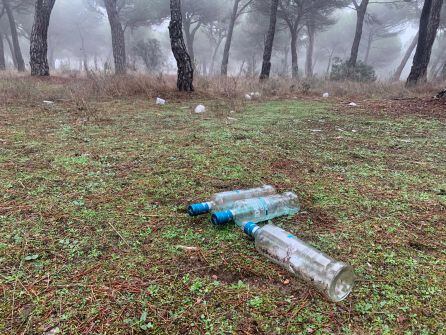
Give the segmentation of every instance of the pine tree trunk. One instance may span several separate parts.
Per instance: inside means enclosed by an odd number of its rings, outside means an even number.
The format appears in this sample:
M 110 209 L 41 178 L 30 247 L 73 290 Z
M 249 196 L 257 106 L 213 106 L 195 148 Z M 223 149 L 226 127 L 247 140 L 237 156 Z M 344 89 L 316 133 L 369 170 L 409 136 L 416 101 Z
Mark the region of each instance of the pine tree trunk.
M 368 62 L 372 46 L 373 40 L 373 36 L 371 32 L 370 31 L 367 41 L 366 54 L 365 52 L 364 63 L 367 64 L 368 64 Z
M 11 40 L 8 35 L 5 35 L 5 37 L 6 41 L 7 41 L 11 56 L 13 62 L 14 68 L 17 68 L 17 61 L 15 55 L 13 46 Z
M 184 35 L 188 53 L 191 59 L 192 63 L 195 69 L 195 61 L 194 46 L 195 34 L 198 29 L 201 25 L 201 23 L 197 23 L 195 27 L 193 29 L 190 20 L 184 20 L 183 23 Z
M 443 0 L 425 0 L 425 1 L 421 15 L 420 22 L 419 35 L 417 47 L 414 58 L 412 68 L 406 83 L 407 87 L 413 86 L 421 82 L 427 82 L 427 70 L 430 59 L 433 44 L 435 40 L 437 31 L 440 21 L 440 14 Z
M 211 63 L 209 73 L 212 76 L 214 76 L 215 72 L 215 62 L 217 55 L 219 49 L 223 39 L 220 39 L 217 43 L 217 44 L 213 52 L 212 58 L 211 59 Z
M 446 79 L 442 75 L 441 73 L 443 72 L 445 68 L 446 62 L 442 62 L 440 61 L 435 71 L 432 76 L 432 79 L 438 79 L 442 80 Z M 443 61 L 445 54 L 446 56 L 446 50 L 444 50 L 441 58 Z
M 50 70 L 55 70 L 56 68 L 56 60 L 54 56 L 54 48 L 51 48 L 49 52 L 48 60 L 48 64 L 50 68 Z
M 14 17 L 12 10 L 9 3 L 9 0 L 3 0 L 3 4 L 9 21 L 13 47 L 14 49 L 14 54 L 16 61 L 17 65 L 17 69 L 20 73 L 25 71 L 25 65 L 21 51 L 19 41 L 16 23 Z
M 270 21 L 269 28 L 267 36 L 265 43 L 265 47 L 263 57 L 263 61 L 262 68 L 260 76 L 260 80 L 268 79 L 270 75 L 271 67 L 271 59 L 274 41 L 276 26 L 277 16 L 278 4 L 279 0 L 272 0 L 271 2 Z
M 438 68 L 442 66 L 442 64 L 440 64 L 446 51 L 446 50 L 443 50 L 435 59 L 435 60 L 430 67 L 428 78 L 435 79 L 437 71 Z
M 293 30 L 290 31 L 291 35 L 291 48 L 292 68 L 292 77 L 293 79 L 297 79 L 299 75 L 298 58 L 297 46 L 298 36 L 298 32 Z
M 333 57 L 334 54 L 336 50 L 336 46 L 334 49 L 332 49 L 329 55 L 326 71 L 326 78 L 328 78 L 330 77 L 330 73 Z
M 6 68 L 5 56 L 4 51 L 3 35 L 0 31 L 0 71 L 4 71 Z
M 112 42 L 113 54 L 116 74 L 126 74 L 126 59 L 125 40 L 124 31 L 121 24 L 117 8 L 117 0 L 104 0 L 104 1 L 111 30 Z
M 309 78 L 313 77 L 313 55 L 314 49 L 315 35 L 315 31 L 314 22 L 309 22 L 307 25 L 308 39 L 308 43 L 306 57 L 305 69 L 306 77 Z
M 352 46 L 350 58 L 348 62 L 348 66 L 351 67 L 355 67 L 357 62 L 359 49 L 360 44 L 362 36 L 364 22 L 365 16 L 369 2 L 369 0 L 362 0 L 361 4 L 356 8 L 357 14 L 357 18 L 356 29 L 354 39 Z
M 169 32 L 171 43 L 171 48 L 177 63 L 178 72 L 177 87 L 179 91 L 183 91 L 190 92 L 194 90 L 193 85 L 193 76 L 194 72 L 191 59 L 188 53 L 184 42 L 182 24 L 181 4 L 181 0 L 170 0 L 171 20 L 169 26 Z
M 394 81 L 399 81 L 402 73 L 411 55 L 417 44 L 419 34 L 417 33 L 413 39 L 404 56 L 400 64 L 393 75 L 391 80 Z
M 51 12 L 54 6 L 55 0 L 37 0 L 35 6 L 34 22 L 31 33 L 30 44 L 30 56 L 31 76 L 49 76 L 49 68 L 47 56 L 48 46 L 47 42 L 48 30 L 50 20 Z
M 238 9 L 240 1 L 241 0 L 234 0 L 234 4 L 233 9 L 230 20 L 227 37 L 226 38 L 224 49 L 222 62 L 221 69 L 221 75 L 223 76 L 227 76 L 229 59 L 233 33 L 238 13 Z
M 282 72 L 284 76 L 287 76 L 288 68 L 288 64 L 289 48 L 287 45 L 283 50 L 284 55 L 283 62 Z

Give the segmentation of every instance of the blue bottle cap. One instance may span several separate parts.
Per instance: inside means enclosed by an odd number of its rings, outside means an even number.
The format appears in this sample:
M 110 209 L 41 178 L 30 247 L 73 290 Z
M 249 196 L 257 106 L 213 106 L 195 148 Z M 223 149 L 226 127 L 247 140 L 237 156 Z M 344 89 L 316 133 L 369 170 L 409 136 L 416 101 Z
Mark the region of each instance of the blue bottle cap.
M 187 210 L 189 215 L 192 216 L 197 216 L 199 215 L 208 213 L 210 210 L 208 203 L 198 203 L 190 205 L 189 205 Z
M 256 224 L 252 222 L 247 222 L 244 226 L 244 231 L 248 236 L 253 237 L 256 230 L 259 229 L 259 226 Z
M 212 223 L 215 225 L 223 225 L 233 220 L 233 215 L 231 211 L 229 210 L 227 211 L 223 211 L 214 213 L 212 216 Z

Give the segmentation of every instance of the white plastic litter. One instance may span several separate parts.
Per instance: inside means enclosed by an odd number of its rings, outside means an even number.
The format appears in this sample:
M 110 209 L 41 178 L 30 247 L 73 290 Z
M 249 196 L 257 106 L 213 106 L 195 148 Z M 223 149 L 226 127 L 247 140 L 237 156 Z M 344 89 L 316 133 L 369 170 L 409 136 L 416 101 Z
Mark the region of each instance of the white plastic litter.
M 323 98 L 328 98 L 330 96 L 328 92 L 327 92 L 323 94 Z
M 47 335 L 55 335 L 60 333 L 60 328 L 58 327 L 54 327 L 56 328 L 52 328 L 43 334 Z
M 158 97 L 156 99 L 156 104 L 159 105 L 165 105 L 166 102 L 167 101 Z
M 252 98 L 250 94 L 246 94 L 245 97 L 246 100 L 252 100 Z
M 356 103 L 352 102 L 348 104 L 350 105 L 349 106 L 353 107 L 357 107 L 358 105 Z
M 204 113 L 206 111 L 206 107 L 205 106 L 200 104 L 201 105 L 198 105 L 195 109 L 195 113 Z
M 54 101 L 44 100 L 43 103 L 47 105 L 53 105 L 54 103 Z

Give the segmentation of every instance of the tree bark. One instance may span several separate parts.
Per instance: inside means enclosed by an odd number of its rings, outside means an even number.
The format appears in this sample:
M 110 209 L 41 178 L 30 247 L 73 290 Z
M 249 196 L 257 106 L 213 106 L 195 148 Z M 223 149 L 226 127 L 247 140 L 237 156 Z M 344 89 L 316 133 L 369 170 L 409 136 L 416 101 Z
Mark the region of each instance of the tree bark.
M 51 12 L 54 6 L 55 0 L 37 0 L 35 6 L 34 22 L 31 33 L 30 44 L 30 56 L 31 76 L 49 76 L 49 68 L 47 56 L 48 46 L 47 38 Z
M 271 0 L 270 20 L 269 29 L 265 43 L 265 47 L 264 51 L 262 68 L 260 76 L 260 80 L 268 79 L 270 75 L 271 67 L 271 59 L 274 41 L 276 27 L 277 17 L 278 4 L 279 0 Z
M 363 0 L 359 6 L 354 0 L 354 4 L 357 12 L 357 18 L 356 29 L 354 39 L 352 46 L 350 58 L 348 62 L 348 67 L 355 67 L 357 62 L 359 48 L 362 36 L 364 22 L 365 16 L 369 2 L 369 0 Z
M 411 55 L 417 44 L 418 40 L 418 34 L 419 36 L 418 32 L 413 39 L 406 52 L 400 64 L 397 68 L 391 80 L 395 82 L 395 81 L 399 81 L 402 73 Z
M 178 90 L 189 92 L 194 91 L 193 82 L 193 77 L 194 71 L 191 59 L 188 53 L 184 42 L 181 8 L 181 0 L 170 0 L 171 20 L 169 26 L 169 32 L 171 43 L 171 48 L 177 63 L 178 72 L 177 85 Z
M 227 76 L 230 51 L 235 24 L 238 14 L 238 9 L 240 1 L 241 0 L 234 0 L 234 4 L 232 12 L 228 29 L 228 32 L 225 43 L 221 68 L 221 75 L 223 76 Z
M 293 79 L 297 79 L 299 75 L 298 58 L 297 46 L 298 36 L 298 31 L 293 29 L 290 31 L 291 35 L 291 48 L 292 68 L 292 77 Z
M 104 0 L 105 5 L 111 30 L 113 53 L 116 74 L 126 74 L 126 57 L 125 42 L 124 31 L 121 24 L 117 8 L 117 0 Z
M 427 82 L 427 70 L 430 59 L 433 44 L 435 40 L 437 31 L 440 21 L 440 14 L 443 0 L 425 0 L 420 20 L 419 37 L 411 71 L 407 80 L 406 85 L 408 87 L 416 85 L 420 82 Z
M 3 4 L 8 18 L 14 51 L 14 55 L 16 60 L 17 65 L 17 69 L 20 73 L 25 71 L 25 65 L 21 51 L 18 36 L 17 28 L 12 9 L 11 8 L 9 2 L 9 0 L 3 0 Z
M 4 50 L 3 35 L 0 31 L 0 71 L 2 71 L 6 70 L 6 66 Z
M 313 77 L 313 57 L 315 38 L 315 29 L 314 22 L 311 21 L 307 23 L 308 41 L 306 57 L 305 69 L 306 77 L 309 78 Z

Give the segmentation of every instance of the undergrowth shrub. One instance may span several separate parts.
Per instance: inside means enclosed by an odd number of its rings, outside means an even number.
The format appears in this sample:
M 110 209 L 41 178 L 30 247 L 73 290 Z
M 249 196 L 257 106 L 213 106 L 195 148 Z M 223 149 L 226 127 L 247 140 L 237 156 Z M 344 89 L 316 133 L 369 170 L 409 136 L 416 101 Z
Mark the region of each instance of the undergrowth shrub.
M 334 62 L 331 73 L 330 78 L 332 80 L 338 81 L 341 80 L 350 80 L 358 82 L 375 82 L 377 79 L 375 71 L 372 66 L 368 65 L 361 61 L 358 61 L 355 67 L 351 67 L 348 65 L 348 61 L 344 61 L 338 58 Z
M 64 76 L 58 73 L 46 78 L 35 78 L 13 72 L 0 73 L 0 104 L 19 101 L 30 103 L 40 103 L 44 100 L 61 101 L 93 101 L 97 100 L 138 98 L 151 99 L 159 97 L 169 100 L 201 99 L 202 100 L 229 99 L 233 101 L 245 101 L 245 95 L 254 92 L 260 92 L 260 97 L 253 100 L 297 98 L 304 95 L 310 97 L 321 98 L 323 93 L 328 92 L 331 97 L 370 98 L 399 98 L 419 96 L 432 97 L 445 87 L 444 82 L 430 82 L 407 90 L 402 82 L 391 83 L 382 81 L 369 82 L 346 80 L 327 80 L 316 78 L 297 80 L 290 78 L 275 77 L 261 83 L 257 78 L 235 77 L 195 77 L 195 93 L 181 93 L 176 90 L 176 75 L 163 75 L 153 76 L 134 73 L 123 76 L 117 76 L 101 73 L 90 72 L 86 75 L 80 73 L 75 77 L 71 76 Z

